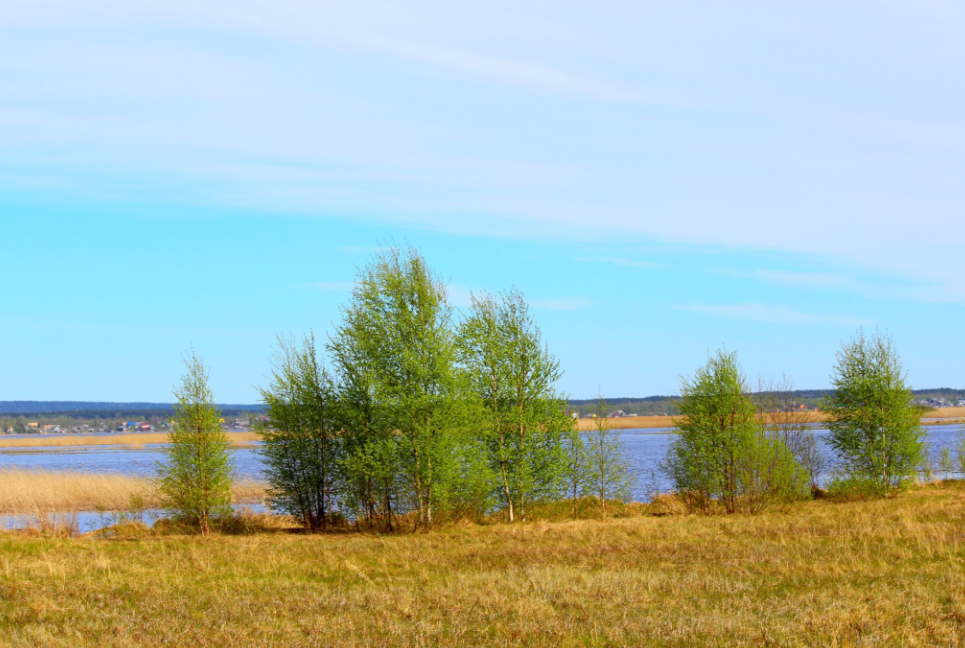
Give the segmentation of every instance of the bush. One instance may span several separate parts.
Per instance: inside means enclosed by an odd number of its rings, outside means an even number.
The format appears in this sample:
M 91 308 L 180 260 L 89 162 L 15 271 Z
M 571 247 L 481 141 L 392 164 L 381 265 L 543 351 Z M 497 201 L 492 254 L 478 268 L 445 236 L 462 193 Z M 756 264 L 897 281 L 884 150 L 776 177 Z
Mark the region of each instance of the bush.
M 727 513 L 757 513 L 771 506 L 785 507 L 808 496 L 810 473 L 797 459 L 783 440 L 769 435 L 756 418 L 756 406 L 747 395 L 748 389 L 735 354 L 719 352 L 697 371 L 693 381 L 683 381 L 678 409 L 681 414 L 678 437 L 671 445 L 661 467 L 669 476 L 681 500 L 690 511 L 709 513 L 722 509 Z
M 834 476 L 828 483 L 825 497 L 831 501 L 840 502 L 855 502 L 868 501 L 896 495 L 899 492 L 907 488 L 909 482 L 905 481 L 901 482 L 895 487 L 870 478 L 845 475 Z

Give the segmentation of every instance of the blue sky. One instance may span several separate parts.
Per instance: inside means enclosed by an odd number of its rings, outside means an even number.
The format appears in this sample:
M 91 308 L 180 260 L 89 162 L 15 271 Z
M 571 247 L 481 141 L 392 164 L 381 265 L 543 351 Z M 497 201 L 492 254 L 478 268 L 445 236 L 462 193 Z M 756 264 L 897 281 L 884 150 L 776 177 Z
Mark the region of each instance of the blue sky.
M 517 286 L 530 298 L 547 340 L 567 371 L 561 386 L 576 398 L 676 393 L 680 379 L 721 345 L 739 352 L 749 377 L 787 373 L 800 388 L 825 388 L 839 343 L 863 326 L 891 331 L 915 387 L 964 386 L 965 245 L 965 7 L 953 2 L 584 3 L 292 2 L 34 2 L 0 6 L 0 285 L 0 399 L 169 400 L 183 350 L 193 345 L 210 365 L 217 397 L 222 402 L 253 402 L 264 378 L 276 334 L 329 331 L 356 271 L 375 248 L 392 242 L 416 245 L 448 282 L 454 304 L 465 305 L 469 292 Z

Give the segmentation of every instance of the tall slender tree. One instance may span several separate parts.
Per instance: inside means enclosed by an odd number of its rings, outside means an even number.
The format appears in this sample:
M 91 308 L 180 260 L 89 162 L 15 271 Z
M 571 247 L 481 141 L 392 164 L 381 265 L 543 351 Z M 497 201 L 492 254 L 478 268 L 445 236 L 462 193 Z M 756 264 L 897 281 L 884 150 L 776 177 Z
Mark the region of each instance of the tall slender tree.
M 344 503 L 358 521 L 364 520 L 369 528 L 394 529 L 393 514 L 405 513 L 402 501 L 400 455 L 403 448 L 383 393 L 385 388 L 380 374 L 387 350 L 377 319 L 359 296 L 360 287 L 356 286 L 351 305 L 343 311 L 342 320 L 330 338 L 327 348 L 331 358 L 339 404 L 339 426 L 343 435 L 343 473 L 345 481 Z
M 209 385 L 209 375 L 201 359 L 193 351 L 185 360 L 187 371 L 183 377 L 181 387 L 173 392 L 177 401 L 168 444 L 164 452 L 168 461 L 158 463 L 159 489 L 175 519 L 198 525 L 202 534 L 207 535 L 210 531 L 212 518 L 230 514 L 233 463 L 230 454 L 230 443 L 221 427 L 221 417 Z
M 620 430 L 613 428 L 607 415 L 607 403 L 601 394 L 597 401 L 593 428 L 586 433 L 585 478 L 587 491 L 600 499 L 602 518 L 607 516 L 607 500 L 620 499 L 625 501 L 629 498 L 635 479 L 630 466 Z
M 495 478 L 493 490 L 505 508 L 510 522 L 517 518 L 525 520 L 528 505 L 539 500 L 558 497 L 562 490 L 566 463 L 564 452 L 565 435 L 572 424 L 565 412 L 565 401 L 554 388 L 562 374 L 558 360 L 549 353 L 522 293 L 513 289 L 496 298 L 491 295 L 472 296 L 471 314 L 460 325 L 460 346 L 473 391 L 483 407 L 482 430 L 488 464 Z
M 824 409 L 828 412 L 830 433 L 827 441 L 839 456 L 841 469 L 854 477 L 869 480 L 882 494 L 899 485 L 902 480 L 912 477 L 922 458 L 924 449 L 920 413 L 912 404 L 912 394 L 907 384 L 907 377 L 892 339 L 885 334 L 876 333 L 868 338 L 860 329 L 852 340 L 843 344 L 831 377 L 834 392 L 826 401 Z

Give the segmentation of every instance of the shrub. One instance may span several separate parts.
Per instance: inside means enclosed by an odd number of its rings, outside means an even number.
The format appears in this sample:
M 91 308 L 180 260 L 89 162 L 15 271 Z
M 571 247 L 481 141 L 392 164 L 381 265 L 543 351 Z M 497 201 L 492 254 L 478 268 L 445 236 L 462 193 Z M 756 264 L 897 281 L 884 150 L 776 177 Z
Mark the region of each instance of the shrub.
M 877 480 L 865 477 L 846 475 L 833 476 L 828 482 L 825 497 L 831 501 L 842 502 L 849 502 L 868 501 L 894 495 L 908 486 L 910 482 L 906 480 L 901 482 L 896 485 L 884 484 Z
M 708 513 L 721 508 L 728 513 L 746 512 L 757 513 L 771 506 L 784 506 L 807 496 L 810 475 L 782 440 L 768 435 L 756 418 L 756 405 L 747 395 L 748 389 L 735 354 L 719 352 L 697 371 L 692 381 L 684 381 L 678 406 L 680 414 L 678 438 L 672 443 L 662 467 L 673 483 L 680 498 L 689 510 Z

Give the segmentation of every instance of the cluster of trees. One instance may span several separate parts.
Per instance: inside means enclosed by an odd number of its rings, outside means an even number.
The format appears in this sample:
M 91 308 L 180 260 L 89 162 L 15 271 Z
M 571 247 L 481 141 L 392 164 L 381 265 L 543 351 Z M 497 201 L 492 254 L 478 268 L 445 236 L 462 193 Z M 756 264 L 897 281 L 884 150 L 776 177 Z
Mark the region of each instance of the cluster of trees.
M 618 432 L 605 425 L 586 437 L 579 434 L 555 385 L 562 374 L 557 359 L 550 353 L 522 295 L 514 289 L 497 296 L 474 296 L 468 314 L 457 321 L 442 281 L 432 273 L 417 250 L 390 250 L 377 255 L 362 271 L 341 320 L 321 349 L 312 333 L 299 340 L 279 338 L 270 383 L 260 391 L 267 414 L 261 433 L 270 507 L 298 518 L 311 530 L 320 531 L 348 519 L 372 529 L 426 528 L 445 520 L 504 511 L 509 521 L 525 520 L 534 504 L 592 492 L 598 496 L 605 516 L 607 500 L 626 498 L 630 479 Z M 178 402 L 173 449 L 184 439 L 184 450 L 174 450 L 161 471 L 164 490 L 180 518 L 203 523 L 224 503 L 226 452 L 203 366 L 192 356 Z M 205 460 L 218 469 L 217 479 L 202 481 Z M 213 506 L 198 506 L 195 495 Z
M 734 353 L 719 352 L 691 378 L 683 382 L 679 404 L 679 433 L 662 465 L 681 498 L 691 511 L 758 512 L 770 506 L 785 506 L 808 497 L 816 490 L 818 476 L 826 469 L 827 459 L 812 431 L 813 415 L 790 408 L 792 386 L 786 378 L 781 385 L 761 385 L 754 397 Z M 917 473 L 925 452 L 919 409 L 912 405 L 912 395 L 892 340 L 879 333 L 869 337 L 861 331 L 839 351 L 832 376 L 833 388 L 822 405 L 830 432 L 827 441 L 837 459 L 832 488 L 850 488 L 881 496 L 893 491 Z
M 270 507 L 301 519 L 308 530 L 321 531 L 349 520 L 372 529 L 427 528 L 442 521 L 503 511 L 509 521 L 526 520 L 535 504 L 592 494 L 606 516 L 607 502 L 627 498 L 634 479 L 619 432 L 609 428 L 606 399 L 598 398 L 595 428 L 580 434 L 556 385 L 562 373 L 519 291 L 473 297 L 469 312 L 457 320 L 442 283 L 417 251 L 392 249 L 377 255 L 361 272 L 340 322 L 321 349 L 313 336 L 278 340 L 270 383 L 260 391 L 267 415 L 261 433 Z M 683 384 L 677 402 L 679 432 L 662 465 L 677 494 L 691 511 L 757 512 L 810 497 L 826 461 L 812 431 L 810 414 L 793 411 L 791 381 L 759 385 L 753 394 L 734 353 L 719 352 Z M 825 404 L 840 476 L 884 495 L 915 473 L 924 453 L 920 420 L 893 344 L 886 336 L 859 334 L 838 353 L 833 392 Z M 168 462 L 159 466 L 161 489 L 178 518 L 196 523 L 206 533 L 213 518 L 230 511 L 231 464 L 229 448 L 202 362 L 192 353 L 177 401 Z
M 430 271 L 418 251 L 389 250 L 375 257 L 359 275 L 351 300 L 325 346 L 328 370 L 312 334 L 299 342 L 280 339 L 271 384 L 261 391 L 268 412 L 263 437 L 271 506 L 300 517 L 310 529 L 323 530 L 331 520 L 346 517 L 370 528 L 391 530 L 399 526 L 425 528 L 444 520 L 504 510 L 509 521 L 525 520 L 534 503 L 563 498 L 575 479 L 578 493 L 590 488 L 591 469 L 572 465 L 573 456 L 586 456 L 589 463 L 596 446 L 584 442 L 565 411 L 566 400 L 555 388 L 562 373 L 557 360 L 549 352 L 521 294 L 513 289 L 500 295 L 474 296 L 468 314 L 457 322 L 442 281 Z

